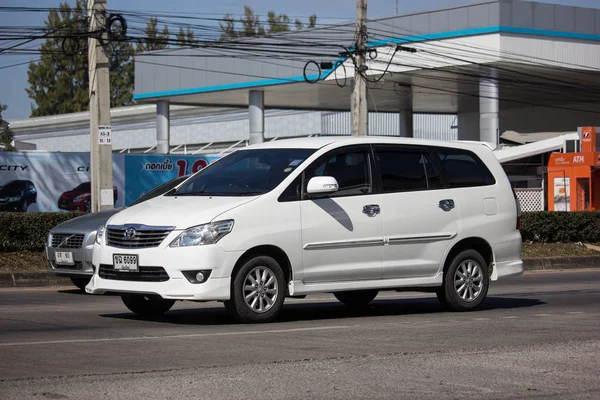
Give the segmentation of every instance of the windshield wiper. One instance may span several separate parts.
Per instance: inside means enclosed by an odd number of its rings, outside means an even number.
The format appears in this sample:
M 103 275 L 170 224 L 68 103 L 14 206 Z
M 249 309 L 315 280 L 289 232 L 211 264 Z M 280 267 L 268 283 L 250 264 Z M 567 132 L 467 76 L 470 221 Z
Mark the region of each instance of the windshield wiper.
M 262 192 L 256 191 L 254 192 L 240 192 L 228 194 L 230 196 L 252 196 L 261 195 L 265 193 L 266 192 Z
M 193 192 L 188 192 L 178 193 L 176 192 L 169 195 L 171 196 L 193 196 L 206 195 L 210 195 L 210 194 L 204 191 L 191 191 Z

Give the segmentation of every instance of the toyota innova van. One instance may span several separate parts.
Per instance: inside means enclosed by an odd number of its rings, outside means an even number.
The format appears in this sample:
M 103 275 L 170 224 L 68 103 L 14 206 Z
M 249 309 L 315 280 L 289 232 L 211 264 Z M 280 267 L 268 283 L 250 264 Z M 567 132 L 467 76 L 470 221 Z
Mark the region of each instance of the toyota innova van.
M 321 137 L 277 141 L 245 147 L 209 165 L 167 194 L 119 212 L 99 229 L 93 253 L 94 274 L 85 291 L 92 293 L 118 292 L 129 310 L 145 316 L 157 316 L 169 310 L 176 300 L 221 301 L 235 318 L 246 323 L 272 321 L 281 310 L 285 298 L 317 293 L 333 293 L 338 300 L 352 308 L 366 306 L 382 290 L 434 291 L 442 304 L 450 310 L 466 311 L 478 308 L 485 299 L 491 281 L 522 273 L 519 207 L 506 175 L 490 148 L 481 143 L 441 142 L 382 137 L 348 138 Z

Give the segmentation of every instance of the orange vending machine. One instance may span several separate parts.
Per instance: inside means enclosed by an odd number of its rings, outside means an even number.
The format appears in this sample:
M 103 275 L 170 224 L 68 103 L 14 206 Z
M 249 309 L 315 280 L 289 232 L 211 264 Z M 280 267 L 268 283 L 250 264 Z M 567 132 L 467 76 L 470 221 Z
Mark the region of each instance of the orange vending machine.
M 578 129 L 581 148 L 579 152 L 552 153 L 548 165 L 548 210 L 553 211 L 571 211 L 600 210 L 600 154 L 597 139 L 597 127 L 584 127 Z

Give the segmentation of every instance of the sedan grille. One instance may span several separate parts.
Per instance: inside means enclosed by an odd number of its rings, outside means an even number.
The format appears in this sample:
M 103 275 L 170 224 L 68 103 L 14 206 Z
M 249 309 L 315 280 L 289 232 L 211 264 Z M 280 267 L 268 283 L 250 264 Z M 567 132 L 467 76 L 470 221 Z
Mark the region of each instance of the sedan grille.
M 153 282 L 163 282 L 169 280 L 169 276 L 163 267 L 139 267 L 139 271 L 135 272 L 131 271 L 115 271 L 112 265 L 101 264 L 99 270 L 99 275 L 101 279 L 115 280 L 130 281 Z
M 52 234 L 51 247 L 56 248 L 70 249 L 74 249 L 81 248 L 83 244 L 84 238 L 84 234 L 65 234 L 61 233 L 59 234 Z
M 122 227 L 116 228 L 112 227 L 108 227 L 106 231 L 107 243 L 110 246 L 129 249 L 134 248 L 145 248 L 158 247 L 169 234 L 172 229 L 138 229 L 133 232 L 136 232 L 132 235 L 127 232 L 130 228 Z

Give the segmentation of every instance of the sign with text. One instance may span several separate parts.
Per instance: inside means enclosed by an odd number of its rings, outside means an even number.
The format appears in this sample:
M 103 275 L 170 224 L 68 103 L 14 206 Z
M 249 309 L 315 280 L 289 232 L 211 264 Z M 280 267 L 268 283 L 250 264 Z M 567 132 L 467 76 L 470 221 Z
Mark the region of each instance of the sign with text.
M 0 152 L 0 211 L 36 212 L 41 211 L 89 211 L 91 206 L 90 153 L 54 153 Z M 213 156 L 178 155 L 113 154 L 113 190 L 104 191 L 101 200 L 103 204 L 113 203 L 115 207 L 122 207 L 130 204 L 143 194 L 161 184 L 179 176 L 189 175 L 200 170 L 219 157 Z

